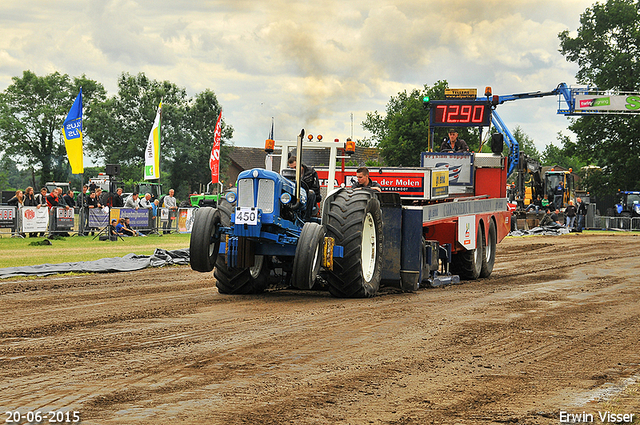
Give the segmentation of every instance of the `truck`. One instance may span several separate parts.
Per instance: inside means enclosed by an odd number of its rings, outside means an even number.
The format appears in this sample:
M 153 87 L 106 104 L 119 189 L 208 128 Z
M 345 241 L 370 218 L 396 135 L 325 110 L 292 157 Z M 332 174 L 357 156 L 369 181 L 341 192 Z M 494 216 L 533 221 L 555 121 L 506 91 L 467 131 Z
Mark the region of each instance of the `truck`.
M 392 286 L 408 293 L 425 286 L 437 286 L 472 279 L 489 277 L 494 269 L 496 246 L 509 232 L 511 215 L 507 207 L 506 191 L 507 161 L 502 155 L 502 146 L 496 146 L 491 154 L 423 153 L 421 166 L 414 169 L 380 170 L 370 174 L 371 179 L 386 180 L 381 192 L 368 189 L 355 189 L 340 181 L 344 175 L 335 170 L 339 142 L 322 142 L 320 138 L 305 147 L 330 149 L 330 159 L 325 181 L 326 193 L 320 206 L 308 204 L 306 190 L 302 186 L 301 161 L 297 161 L 295 170 L 288 169 L 282 159 L 280 172 L 257 168 L 240 172 L 236 187 L 226 192 L 216 208 L 206 207 L 197 210 L 190 240 L 191 268 L 200 272 L 214 272 L 218 292 L 225 294 L 246 294 L 262 292 L 271 285 L 302 289 L 326 289 L 335 297 L 373 297 L 382 286 Z M 277 142 L 283 159 L 294 146 L 302 159 L 304 129 L 295 141 Z M 267 140 L 265 149 L 269 154 L 277 150 L 274 140 Z M 400 190 L 403 181 L 413 190 Z M 345 145 L 344 151 L 353 151 Z

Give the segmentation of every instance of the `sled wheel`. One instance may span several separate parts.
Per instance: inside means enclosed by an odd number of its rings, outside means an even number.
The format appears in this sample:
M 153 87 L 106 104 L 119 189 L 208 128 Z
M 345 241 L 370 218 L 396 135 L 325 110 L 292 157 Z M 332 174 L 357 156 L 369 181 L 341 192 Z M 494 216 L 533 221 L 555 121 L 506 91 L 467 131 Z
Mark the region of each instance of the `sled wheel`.
M 480 276 L 483 258 L 483 246 L 482 229 L 479 225 L 476 231 L 476 248 L 472 250 L 468 250 L 452 255 L 451 270 L 453 274 L 458 274 L 461 279 L 474 280 Z
M 480 275 L 480 277 L 485 278 L 490 276 L 494 267 L 496 251 L 497 239 L 497 232 L 495 223 L 491 218 L 490 221 L 488 236 L 488 240 L 485 240 L 484 232 L 482 232 L 484 253 Z

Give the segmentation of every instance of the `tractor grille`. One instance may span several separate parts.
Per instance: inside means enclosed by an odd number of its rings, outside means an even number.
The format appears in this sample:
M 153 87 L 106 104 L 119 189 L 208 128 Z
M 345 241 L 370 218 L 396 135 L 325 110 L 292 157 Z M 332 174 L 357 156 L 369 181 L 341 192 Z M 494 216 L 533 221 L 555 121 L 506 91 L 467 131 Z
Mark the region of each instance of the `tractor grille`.
M 275 185 L 273 180 L 267 179 L 260 179 L 259 182 L 258 196 L 257 203 L 257 207 L 262 210 L 263 213 L 272 213 L 274 206 L 274 199 Z
M 258 184 L 257 199 L 257 205 L 254 203 L 254 179 L 241 179 L 238 183 L 238 207 L 256 207 L 262 210 L 263 213 L 273 213 L 274 207 L 275 185 L 274 181 L 269 179 L 263 179 L 255 180 Z
M 238 188 L 237 192 L 238 196 L 238 207 L 255 207 L 254 202 L 254 179 L 241 179 L 238 183 Z

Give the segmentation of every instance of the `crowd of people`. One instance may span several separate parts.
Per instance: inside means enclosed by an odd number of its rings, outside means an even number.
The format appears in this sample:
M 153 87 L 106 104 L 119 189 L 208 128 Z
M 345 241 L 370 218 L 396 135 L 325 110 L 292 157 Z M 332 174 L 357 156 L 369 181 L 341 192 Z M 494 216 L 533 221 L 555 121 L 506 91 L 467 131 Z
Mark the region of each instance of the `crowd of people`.
M 580 231 L 585 227 L 585 218 L 587 214 L 587 207 L 580 197 L 577 197 L 575 206 L 573 201 L 570 200 L 564 211 L 564 220 L 561 219 L 561 214 L 559 208 L 552 209 L 547 207 L 544 215 L 540 221 L 540 226 L 561 226 L 570 229 L 576 229 Z
M 94 184 L 84 184 L 80 193 L 76 197 L 74 191 L 70 189 L 65 194 L 61 187 L 55 187 L 49 193 L 47 187 L 42 187 L 37 195 L 32 187 L 27 187 L 24 191 L 17 190 L 14 196 L 7 201 L 7 205 L 19 208 L 26 207 L 47 208 L 50 217 L 49 224 L 49 233 L 64 236 L 69 236 L 69 231 L 56 229 L 56 221 L 53 212 L 55 208 L 78 211 L 80 215 L 80 223 L 78 233 L 85 236 L 94 235 L 97 229 L 90 226 L 89 221 L 90 211 L 94 209 L 117 208 L 146 209 L 150 211 L 152 229 L 157 231 L 160 221 L 161 207 L 167 209 L 169 214 L 168 220 L 162 220 L 163 226 L 163 233 L 169 234 L 175 223 L 178 207 L 174 189 L 169 189 L 169 194 L 160 199 L 153 200 L 151 194 L 145 193 L 141 199 L 136 191 L 124 200 L 123 195 L 123 188 L 119 188 L 113 193 L 103 193 L 102 189 Z M 123 218 L 112 227 L 122 224 L 123 228 L 118 232 L 118 236 L 145 236 L 139 231 L 131 228 L 129 218 Z M 21 231 L 22 227 L 22 215 L 18 213 L 16 227 L 19 235 L 26 237 Z M 29 233 L 29 237 L 45 236 L 45 232 Z

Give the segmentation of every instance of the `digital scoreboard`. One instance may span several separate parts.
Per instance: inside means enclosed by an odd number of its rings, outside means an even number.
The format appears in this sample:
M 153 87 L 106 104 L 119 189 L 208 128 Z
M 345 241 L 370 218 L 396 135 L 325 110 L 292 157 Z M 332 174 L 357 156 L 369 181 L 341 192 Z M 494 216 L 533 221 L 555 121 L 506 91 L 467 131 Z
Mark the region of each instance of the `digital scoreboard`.
M 446 126 L 457 127 L 472 127 L 489 126 L 491 121 L 491 104 L 485 101 L 479 101 L 473 100 L 469 101 L 461 100 L 452 100 L 444 101 L 440 100 L 438 101 L 431 101 L 427 104 L 430 109 L 430 125 L 436 127 Z

